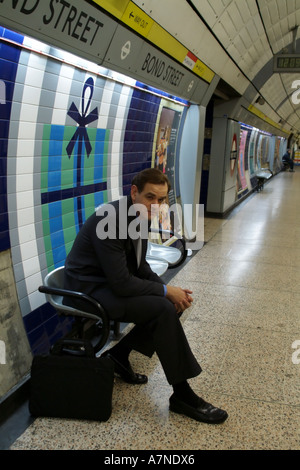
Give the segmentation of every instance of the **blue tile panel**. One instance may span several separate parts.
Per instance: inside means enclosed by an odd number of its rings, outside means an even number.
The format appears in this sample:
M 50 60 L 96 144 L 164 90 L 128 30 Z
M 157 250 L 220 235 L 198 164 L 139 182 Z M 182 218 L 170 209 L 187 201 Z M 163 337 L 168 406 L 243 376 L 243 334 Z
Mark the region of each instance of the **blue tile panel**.
M 0 252 L 10 248 L 9 228 L 8 221 L 7 194 L 7 182 L 6 178 L 7 168 L 7 144 L 12 103 L 15 81 L 20 53 L 20 48 L 17 46 L 12 46 L 1 41 L 1 38 L 11 39 L 22 45 L 24 37 L 20 35 L 12 32 L 0 26 L 0 179 Z

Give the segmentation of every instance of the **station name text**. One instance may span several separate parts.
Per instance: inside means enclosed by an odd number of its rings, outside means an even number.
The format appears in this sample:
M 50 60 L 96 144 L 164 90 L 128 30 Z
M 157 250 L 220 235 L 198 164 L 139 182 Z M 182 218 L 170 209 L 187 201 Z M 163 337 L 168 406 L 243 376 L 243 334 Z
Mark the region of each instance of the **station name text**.
M 169 83 L 174 86 L 179 86 L 181 81 L 184 76 L 184 74 L 170 65 L 167 66 L 165 62 L 157 57 L 148 53 L 146 57 L 142 66 L 142 70 L 156 77 L 157 78 L 161 78 L 164 82 Z
M 39 0 L 0 0 L 0 10 L 3 3 L 6 7 L 11 6 L 14 11 L 17 11 L 27 17 L 35 13 L 39 13 L 42 23 L 47 26 L 50 25 L 57 31 L 66 34 L 70 37 L 80 41 L 90 46 L 94 43 L 99 32 L 103 27 L 103 23 L 87 13 L 77 8 L 65 0 L 50 0 L 47 2 Z

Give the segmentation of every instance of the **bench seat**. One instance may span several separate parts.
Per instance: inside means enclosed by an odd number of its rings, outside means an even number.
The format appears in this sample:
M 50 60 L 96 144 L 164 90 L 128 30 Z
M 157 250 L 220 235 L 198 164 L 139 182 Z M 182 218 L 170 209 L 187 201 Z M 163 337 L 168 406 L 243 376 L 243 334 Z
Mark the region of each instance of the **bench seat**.
M 257 179 L 257 183 L 256 190 L 259 191 L 263 189 L 264 185 L 265 182 L 270 179 L 273 175 L 272 171 L 269 169 L 261 169 L 255 173 L 255 175 Z

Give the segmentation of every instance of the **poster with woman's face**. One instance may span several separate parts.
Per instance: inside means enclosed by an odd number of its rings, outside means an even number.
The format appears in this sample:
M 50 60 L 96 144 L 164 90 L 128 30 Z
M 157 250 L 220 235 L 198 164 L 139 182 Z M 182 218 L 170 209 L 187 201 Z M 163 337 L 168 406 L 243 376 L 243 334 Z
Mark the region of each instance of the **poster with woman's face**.
M 175 177 L 176 163 L 176 146 L 182 112 L 172 108 L 166 103 L 162 108 L 158 126 L 154 160 L 154 167 L 159 169 L 168 176 L 171 185 L 171 189 L 168 196 L 168 205 L 171 206 L 177 202 Z M 169 214 L 166 206 L 165 209 L 161 208 L 160 223 L 164 229 L 171 229 L 171 223 Z
M 176 202 L 175 187 L 176 143 L 180 124 L 181 112 L 164 106 L 161 112 L 157 135 L 155 155 L 155 162 L 154 166 L 159 169 L 168 176 L 171 184 L 171 190 L 169 194 L 169 204 L 172 204 Z
M 166 172 L 167 161 L 168 155 L 168 147 L 170 143 L 170 137 L 173 120 L 175 111 L 164 107 L 162 110 L 160 119 L 158 132 L 156 146 L 156 152 L 155 167 L 159 169 L 164 173 Z

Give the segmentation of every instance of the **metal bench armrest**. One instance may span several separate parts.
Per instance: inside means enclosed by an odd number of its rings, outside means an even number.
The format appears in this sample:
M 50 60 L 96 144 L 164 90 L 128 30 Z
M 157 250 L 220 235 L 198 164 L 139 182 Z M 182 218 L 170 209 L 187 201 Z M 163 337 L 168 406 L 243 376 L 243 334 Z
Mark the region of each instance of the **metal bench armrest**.
M 98 310 L 101 314 L 106 316 L 106 314 L 103 308 L 100 303 L 98 303 L 95 299 L 91 297 L 86 294 L 80 292 L 72 291 L 64 289 L 51 287 L 42 285 L 37 289 L 42 293 L 50 295 L 56 295 L 69 298 L 78 299 L 82 301 L 85 301 L 92 306 Z M 73 308 L 76 310 L 76 307 L 70 307 Z
M 167 230 L 159 228 L 158 229 L 154 228 L 151 228 L 150 233 L 152 232 L 154 233 L 158 233 L 161 235 L 166 234 L 164 235 L 168 235 L 169 239 L 171 236 L 175 236 L 177 239 L 182 245 L 182 257 L 176 263 L 168 265 L 170 270 L 179 266 L 186 260 L 187 256 L 186 241 L 184 237 L 183 237 L 179 234 L 171 230 Z M 165 246 L 166 250 L 169 247 Z

